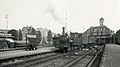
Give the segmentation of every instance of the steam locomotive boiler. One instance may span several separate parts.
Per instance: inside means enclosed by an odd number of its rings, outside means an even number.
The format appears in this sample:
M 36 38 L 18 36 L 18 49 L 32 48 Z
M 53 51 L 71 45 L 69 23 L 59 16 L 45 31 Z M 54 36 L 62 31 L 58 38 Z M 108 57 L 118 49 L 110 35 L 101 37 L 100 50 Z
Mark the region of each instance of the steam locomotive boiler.
M 59 48 L 61 52 L 67 52 L 68 48 L 70 47 L 69 43 L 69 39 L 68 35 L 65 34 L 65 27 L 61 28 L 63 29 L 62 35 L 61 35 L 54 37 L 53 38 L 53 45 L 57 48 Z

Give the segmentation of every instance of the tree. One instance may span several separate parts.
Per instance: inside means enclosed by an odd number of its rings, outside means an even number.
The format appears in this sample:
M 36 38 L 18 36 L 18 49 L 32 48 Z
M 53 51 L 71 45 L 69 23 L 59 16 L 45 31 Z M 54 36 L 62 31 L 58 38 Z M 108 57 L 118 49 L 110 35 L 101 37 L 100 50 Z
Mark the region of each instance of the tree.
M 117 31 L 115 36 L 118 38 L 120 38 L 120 29 L 118 30 Z
M 22 40 L 23 36 L 21 29 L 19 29 L 18 36 L 18 40 Z
M 42 42 L 42 44 L 46 44 L 45 37 L 41 38 L 43 39 Z
M 60 33 L 56 34 L 59 36 L 57 37 L 60 37 Z
M 47 40 L 49 44 L 51 43 L 52 39 L 52 33 L 50 29 L 48 32 Z
M 115 39 L 116 43 L 120 43 L 120 29 L 118 30 L 117 31 L 115 35 Z
M 36 30 L 32 27 L 29 27 L 28 32 L 28 34 L 35 35 L 36 34 Z
M 36 39 L 37 43 L 40 43 L 42 38 L 41 33 L 40 31 L 36 31 Z
M 82 35 L 82 33 L 78 33 L 78 37 L 79 39 Z
M 9 29 L 8 34 L 12 34 L 13 37 L 14 35 L 13 40 L 17 40 L 18 38 L 18 31 L 14 29 L 11 30 L 10 31 Z

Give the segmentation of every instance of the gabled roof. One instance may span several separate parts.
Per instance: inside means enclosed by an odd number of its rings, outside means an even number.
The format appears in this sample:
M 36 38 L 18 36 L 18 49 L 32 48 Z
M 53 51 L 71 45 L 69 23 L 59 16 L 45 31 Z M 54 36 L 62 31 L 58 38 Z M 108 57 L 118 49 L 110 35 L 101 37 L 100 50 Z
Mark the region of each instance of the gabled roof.
M 84 32 L 85 33 L 89 34 L 93 33 L 104 32 L 108 34 L 111 34 L 113 31 L 107 27 L 105 26 L 98 26 L 92 27 L 92 25 L 89 29 Z

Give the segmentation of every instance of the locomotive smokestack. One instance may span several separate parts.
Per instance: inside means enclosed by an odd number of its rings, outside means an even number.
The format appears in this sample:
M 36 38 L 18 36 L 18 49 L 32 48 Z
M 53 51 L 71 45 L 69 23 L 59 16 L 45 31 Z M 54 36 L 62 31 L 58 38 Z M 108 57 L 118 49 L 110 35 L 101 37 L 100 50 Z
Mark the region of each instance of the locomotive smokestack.
M 62 27 L 63 32 L 62 33 L 64 36 L 65 34 L 65 27 Z

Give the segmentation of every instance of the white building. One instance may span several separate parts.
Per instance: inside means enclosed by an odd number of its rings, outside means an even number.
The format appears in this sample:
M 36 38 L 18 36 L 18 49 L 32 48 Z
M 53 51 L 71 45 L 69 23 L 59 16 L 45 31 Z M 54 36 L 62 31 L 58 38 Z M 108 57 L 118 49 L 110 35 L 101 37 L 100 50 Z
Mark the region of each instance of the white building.
M 43 38 L 47 44 L 48 43 L 47 38 L 49 29 L 45 28 L 36 28 L 36 31 L 40 31 L 41 33 L 42 38 L 41 43 L 42 45 L 43 42 Z

